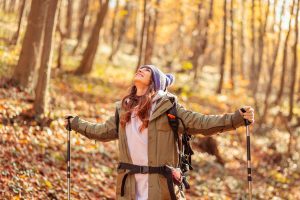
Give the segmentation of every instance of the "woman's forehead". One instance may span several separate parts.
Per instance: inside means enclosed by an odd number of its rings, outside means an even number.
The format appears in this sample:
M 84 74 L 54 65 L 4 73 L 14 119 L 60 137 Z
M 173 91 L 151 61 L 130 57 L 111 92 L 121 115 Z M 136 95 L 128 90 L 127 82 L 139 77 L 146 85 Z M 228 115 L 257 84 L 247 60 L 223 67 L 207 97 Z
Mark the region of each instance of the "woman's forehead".
M 143 66 L 141 66 L 140 69 L 147 68 L 145 69 L 150 69 L 151 71 L 151 68 L 149 66 L 145 65 Z

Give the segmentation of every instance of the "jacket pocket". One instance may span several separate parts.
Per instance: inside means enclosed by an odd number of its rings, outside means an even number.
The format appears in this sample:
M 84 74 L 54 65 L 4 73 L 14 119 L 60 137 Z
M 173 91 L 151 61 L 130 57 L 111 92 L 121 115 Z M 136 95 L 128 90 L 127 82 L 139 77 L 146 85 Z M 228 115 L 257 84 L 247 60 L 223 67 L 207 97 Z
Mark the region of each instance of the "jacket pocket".
M 156 127 L 158 131 L 160 131 L 169 132 L 171 129 L 171 127 L 170 127 L 168 119 L 166 114 L 165 114 L 161 115 L 161 116 L 157 118 L 156 123 Z

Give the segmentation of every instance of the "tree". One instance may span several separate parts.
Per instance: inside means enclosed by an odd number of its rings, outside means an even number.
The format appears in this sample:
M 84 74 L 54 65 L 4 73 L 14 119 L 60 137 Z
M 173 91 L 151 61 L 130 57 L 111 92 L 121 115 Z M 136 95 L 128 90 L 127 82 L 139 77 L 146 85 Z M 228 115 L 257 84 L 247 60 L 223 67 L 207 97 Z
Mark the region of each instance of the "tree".
M 152 21 L 152 17 L 149 13 L 148 20 L 147 37 L 146 43 L 145 54 L 144 63 L 151 63 L 151 60 L 155 45 L 155 41 L 157 26 L 158 17 L 159 13 L 160 0 L 156 0 L 156 4 L 154 10 L 154 14 L 153 19 Z
M 298 63 L 297 54 L 298 53 L 297 48 L 299 37 L 299 14 L 300 4 L 300 0 L 298 0 L 297 5 L 295 21 L 295 36 L 293 46 L 293 60 L 291 74 L 290 92 L 289 97 L 289 114 L 288 118 L 291 120 L 293 116 L 294 102 L 295 89 L 296 81 L 297 67 Z
M 116 41 L 115 42 L 116 29 L 116 25 L 117 17 L 119 9 L 119 0 L 117 0 L 116 3 L 114 10 L 114 14 L 112 19 L 112 23 L 110 31 L 111 37 L 111 53 L 109 57 L 110 62 L 111 61 L 113 56 L 112 57 L 114 48 Z
M 72 0 L 68 0 L 67 8 L 66 25 L 66 35 L 69 39 L 71 37 L 72 29 L 72 24 L 73 8 L 73 2 Z
M 231 50 L 230 55 L 231 59 L 230 76 L 230 80 L 233 91 L 235 88 L 235 83 L 234 79 L 235 73 L 235 67 L 234 52 L 235 54 L 234 42 L 235 38 L 234 37 L 234 0 L 231 0 L 230 7 L 230 18 L 231 24 L 230 40 Z
M 201 20 L 201 13 L 203 1 L 200 1 L 198 5 L 197 18 L 197 27 L 198 33 L 195 39 L 196 40 L 195 43 L 193 50 L 193 56 L 191 57 L 191 61 L 193 66 L 194 76 L 194 81 L 196 81 L 198 77 L 198 71 L 199 67 L 198 64 L 200 56 L 202 56 L 205 52 L 207 45 L 209 29 L 209 25 L 211 22 L 213 18 L 214 0 L 210 0 L 210 5 L 209 12 L 204 22 L 204 26 L 202 27 L 200 22 Z M 200 71 L 202 67 L 202 65 L 201 64 Z
M 264 20 L 263 22 L 262 15 L 263 11 L 262 10 L 262 0 L 259 1 L 260 11 L 260 15 L 259 19 L 260 25 L 259 33 L 258 56 L 258 62 L 255 68 L 255 71 L 254 71 L 256 79 L 253 81 L 254 85 L 253 87 L 254 93 L 253 91 L 254 97 L 256 96 L 260 78 L 263 61 L 264 50 L 265 44 L 264 44 L 266 32 L 266 30 L 268 19 L 270 7 L 270 0 L 268 0 L 267 9 L 266 13 L 265 14 Z
M 142 55 L 144 47 L 145 30 L 145 29 L 147 25 L 147 0 L 144 0 L 143 7 L 143 23 L 140 35 L 140 42 L 139 49 L 138 62 L 136 68 L 136 72 L 141 64 L 142 59 Z
M 241 0 L 241 13 L 240 28 L 241 26 L 240 37 L 241 46 L 240 57 L 240 68 L 241 74 L 243 78 L 244 80 L 245 78 L 245 50 L 246 46 L 245 41 L 245 32 L 244 28 L 245 16 L 245 1 L 243 0 Z
M 125 15 L 122 19 L 119 26 L 118 36 L 116 40 L 116 41 L 112 47 L 112 49 L 111 53 L 109 57 L 109 60 L 112 61 L 115 54 L 116 54 L 120 47 L 122 43 L 123 39 L 126 34 L 126 30 L 129 22 L 130 14 L 130 13 L 134 11 L 132 10 L 130 5 L 130 1 L 126 1 L 126 3 L 124 9 Z
M 99 42 L 99 37 L 100 31 L 102 27 L 108 8 L 109 0 L 105 0 L 105 1 L 102 5 L 97 14 L 97 19 L 95 24 L 88 42 L 88 44 L 83 54 L 83 57 L 81 61 L 80 65 L 76 70 L 75 72 L 77 75 L 90 73 L 92 69 L 92 67 L 97 50 Z
M 66 36 L 66 32 L 61 25 L 61 23 L 59 23 L 61 18 L 61 3 L 58 9 L 58 22 L 56 24 L 57 27 L 56 28 L 57 31 L 60 39 L 58 47 L 57 65 L 58 70 L 59 69 L 63 66 L 62 65 L 63 49 Z
M 275 104 L 280 104 L 284 88 L 286 73 L 287 64 L 288 48 L 288 44 L 292 27 L 292 21 L 293 13 L 296 1 L 297 0 L 293 0 L 291 8 L 290 15 L 288 31 L 285 38 L 284 45 L 282 64 L 281 73 L 280 84 L 280 88 L 277 94 L 277 97 L 275 101 Z
M 130 21 L 129 26 L 133 26 L 134 27 L 133 30 L 133 34 L 134 36 L 133 35 L 132 48 L 130 54 L 133 55 L 135 54 L 138 49 L 138 30 L 137 26 L 138 18 L 138 14 L 137 9 L 132 9 L 132 13 L 131 16 L 132 16 Z
M 86 19 L 86 17 L 88 12 L 89 2 L 91 2 L 86 0 L 82 0 L 80 1 L 79 12 L 80 12 L 79 17 L 79 21 L 77 29 L 77 42 L 72 52 L 74 54 L 80 45 L 82 41 L 83 36 L 84 26 Z
M 31 7 L 28 19 L 28 22 L 23 42 L 22 47 L 17 66 L 16 66 L 12 77 L 12 81 L 17 83 L 22 89 L 27 88 L 30 92 L 35 85 L 36 81 L 36 77 L 34 75 L 37 69 L 37 65 L 39 62 L 41 50 L 41 44 L 42 32 L 45 19 L 46 15 L 48 0 L 32 0 Z
M 53 36 L 55 31 L 57 14 L 56 15 L 57 11 L 58 0 L 51 0 L 48 7 L 47 12 L 47 16 L 44 27 L 43 42 L 42 54 L 41 59 L 39 71 L 39 75 L 37 85 L 35 89 L 35 93 L 34 110 L 36 115 L 39 116 L 47 112 L 48 100 L 48 90 L 50 78 L 51 71 L 52 55 L 52 50 Z
M 22 18 L 24 12 L 25 6 L 26 1 L 25 0 L 21 0 L 20 11 L 19 10 L 18 26 L 17 31 L 15 32 L 12 38 L 10 43 L 13 45 L 17 44 L 19 36 L 21 26 Z
M 252 11 L 251 20 L 251 43 L 252 47 L 251 56 L 251 60 L 250 69 L 248 70 L 250 81 L 251 84 L 249 86 L 252 90 L 253 92 L 253 83 L 255 79 L 255 67 L 256 59 L 255 52 L 256 47 L 255 30 L 255 0 L 252 0 L 251 13 Z
M 282 26 L 283 14 L 284 6 L 286 1 L 284 0 L 282 4 L 281 12 L 280 17 L 279 27 L 278 38 L 276 45 L 274 49 L 273 56 L 272 60 L 271 65 L 269 68 L 269 80 L 267 84 L 267 87 L 265 95 L 264 103 L 264 107 L 260 123 L 260 127 L 263 122 L 264 122 L 268 112 L 269 106 L 269 98 L 272 91 L 272 86 L 274 77 L 274 73 L 276 65 L 277 58 L 278 56 L 279 48 L 281 41 L 282 33 L 281 35 L 282 30 Z
M 223 84 L 224 76 L 225 67 L 226 51 L 226 40 L 227 30 L 226 32 L 227 26 L 227 0 L 224 0 L 223 10 L 224 14 L 223 23 L 223 40 L 221 52 L 220 69 L 220 78 L 217 90 L 217 93 L 220 94 L 222 93 Z

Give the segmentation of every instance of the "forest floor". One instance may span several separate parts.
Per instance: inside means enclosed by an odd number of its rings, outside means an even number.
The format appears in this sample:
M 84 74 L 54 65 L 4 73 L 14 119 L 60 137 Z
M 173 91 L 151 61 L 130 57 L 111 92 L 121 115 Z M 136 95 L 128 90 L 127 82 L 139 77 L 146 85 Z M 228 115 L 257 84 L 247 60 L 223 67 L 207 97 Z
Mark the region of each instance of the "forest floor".
M 53 68 L 50 90 L 50 112 L 40 124 L 35 121 L 32 109 L 34 100 L 31 95 L 15 87 L 3 84 L 11 74 L 13 68 L 16 64 L 20 50 L 19 46 L 10 47 L 1 39 L 0 44 L 0 172 L 0 199 L 6 200 L 13 199 L 66 199 L 67 186 L 66 165 L 67 134 L 64 117 L 68 113 L 76 114 L 87 120 L 101 122 L 105 121 L 108 117 L 114 114 L 114 102 L 121 99 L 130 84 L 134 69 L 134 60 L 130 56 L 124 55 L 117 58 L 118 64 L 101 65 L 95 64 L 93 73 L 88 76 L 75 76 L 69 72 L 77 66 L 80 56 L 65 56 L 64 71 Z M 217 163 L 214 156 L 199 151 L 196 141 L 193 144 L 196 153 L 193 157 L 194 170 L 190 174 L 191 190 L 186 192 L 188 199 L 216 200 L 241 199 L 247 199 L 247 185 L 245 129 L 240 128 L 235 131 L 228 132 L 213 136 L 217 141 L 221 156 L 226 161 L 224 166 Z M 292 200 L 300 199 L 300 156 L 299 151 L 294 150 L 290 156 L 286 155 L 288 145 L 289 135 L 282 125 L 278 124 L 265 132 L 258 132 L 255 124 L 251 127 L 252 141 L 253 189 L 253 199 Z M 89 140 L 78 134 L 72 132 L 71 148 L 72 152 L 71 194 L 73 199 L 115 199 L 115 183 L 117 160 L 117 142 L 101 143 Z M 176 83 L 170 90 L 178 95 L 180 101 L 186 108 L 206 114 L 218 114 L 234 111 L 243 105 L 253 105 L 253 100 L 246 95 L 246 82 L 239 81 L 239 90 L 233 94 L 226 92 L 230 85 L 225 83 L 225 94 L 218 96 L 214 94 L 218 78 L 215 66 L 205 66 L 201 78 L 201 82 L 196 86 L 192 85 L 190 78 L 187 74 L 176 74 Z M 294 142 L 294 149 L 300 149 L 300 139 L 298 135 Z M 105 54 L 106 49 L 101 49 L 100 54 Z M 97 56 L 97 63 L 104 56 Z
M 120 99 L 129 85 L 131 75 L 124 76 L 129 69 L 109 66 L 110 67 L 99 67 L 92 75 L 79 77 L 66 72 L 53 74 L 51 82 L 51 92 L 50 113 L 40 125 L 36 122 L 32 111 L 33 101 L 31 95 L 14 87 L 10 86 L 0 88 L 0 118 L 2 122 L 0 126 L 0 193 L 1 199 L 66 199 L 67 180 L 66 175 L 66 133 L 64 117 L 66 113 L 75 113 L 88 120 L 102 122 L 114 113 L 114 102 Z M 247 189 L 246 172 L 245 129 L 240 127 L 238 130 L 213 136 L 217 141 L 221 155 L 226 162 L 225 167 L 215 162 L 215 157 L 198 151 L 197 142 L 193 144 L 196 152 L 193 157 L 194 171 L 191 172 L 190 181 L 192 189 L 187 192 L 187 199 L 246 199 Z M 275 127 L 266 134 L 260 134 L 253 132 L 256 128 L 251 128 L 252 134 L 253 193 L 254 199 L 299 199 L 300 193 L 299 152 L 294 152 L 291 157 L 285 155 L 288 138 L 288 133 Z M 117 142 L 101 143 L 89 140 L 78 134 L 72 133 L 71 148 L 72 170 L 71 177 L 72 199 L 114 199 L 115 193 L 115 183 L 117 160 Z M 192 91 L 184 86 L 186 80 L 183 75 L 177 75 L 178 84 L 171 89 L 176 92 L 181 91 L 179 95 L 180 102 L 190 109 L 209 114 L 214 114 L 233 111 L 240 106 L 251 102 L 238 93 L 230 96 L 217 96 L 210 93 L 208 88 L 201 86 L 201 94 Z M 205 74 L 209 74 L 210 67 L 207 67 Z

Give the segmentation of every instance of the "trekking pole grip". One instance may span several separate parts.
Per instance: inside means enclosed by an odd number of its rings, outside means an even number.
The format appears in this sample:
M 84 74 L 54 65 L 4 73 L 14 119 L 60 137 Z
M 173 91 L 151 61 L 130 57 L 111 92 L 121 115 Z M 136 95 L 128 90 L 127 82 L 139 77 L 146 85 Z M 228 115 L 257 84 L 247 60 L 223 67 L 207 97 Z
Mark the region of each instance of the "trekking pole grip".
M 71 131 L 71 119 L 74 117 L 72 116 L 67 116 L 66 118 L 68 122 L 67 129 L 69 131 Z
M 244 119 L 245 125 L 246 126 L 250 125 L 251 123 L 248 119 Z M 239 109 L 244 113 L 247 111 L 243 108 Z

